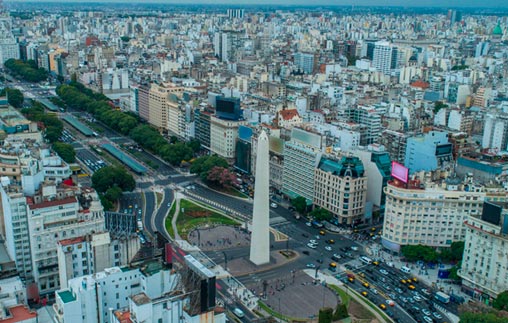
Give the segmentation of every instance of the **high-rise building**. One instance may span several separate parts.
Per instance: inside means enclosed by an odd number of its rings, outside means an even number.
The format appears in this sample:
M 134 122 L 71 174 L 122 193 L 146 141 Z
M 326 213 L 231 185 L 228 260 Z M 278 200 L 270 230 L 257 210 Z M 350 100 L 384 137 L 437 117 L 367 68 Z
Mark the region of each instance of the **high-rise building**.
M 315 64 L 315 57 L 313 53 L 296 52 L 294 56 L 294 63 L 296 67 L 300 69 L 303 73 L 308 74 L 312 74 L 314 70 Z
M 13 35 L 11 30 L 12 26 L 11 18 L 7 14 L 2 11 L 0 14 L 0 66 L 3 66 L 4 62 L 9 59 L 20 59 L 20 50 L 19 45 Z
M 377 112 L 375 108 L 367 106 L 357 106 L 349 109 L 348 112 L 350 120 L 366 127 L 366 132 L 362 133 L 360 139 L 360 145 L 365 146 L 372 144 L 377 143 L 382 130 L 381 123 L 381 115 Z
M 238 128 L 243 125 L 247 125 L 247 121 L 241 120 L 229 120 L 221 119 L 215 116 L 211 116 L 210 121 L 210 151 L 217 154 L 222 157 L 231 160 L 235 158 L 236 147 L 236 143 L 238 136 Z
M 214 44 L 214 54 L 223 62 L 237 61 L 242 57 L 239 57 L 241 52 L 243 40 L 242 37 L 242 31 L 230 30 L 223 30 L 216 33 L 215 32 L 213 46 Z
M 363 165 L 361 160 L 357 157 L 344 156 L 339 158 L 334 158 L 330 156 L 323 156 L 315 170 L 314 193 L 314 204 L 331 212 L 340 224 L 355 225 L 362 223 L 364 219 L 365 205 L 367 193 L 367 179 Z
M 384 74 L 390 74 L 392 67 L 392 47 L 390 43 L 386 41 L 380 41 L 375 43 L 373 54 L 373 59 L 372 64 L 376 69 Z
M 305 131 L 294 127 L 291 132 L 291 140 L 285 142 L 284 151 L 283 182 L 282 189 L 284 194 L 290 198 L 294 198 L 299 196 L 304 197 L 309 205 L 312 204 L 314 196 L 314 185 L 315 169 L 321 157 L 322 151 L 321 140 L 321 136 L 316 134 Z
M 230 19 L 235 18 L 244 19 L 245 9 L 227 9 L 227 14 Z
M 390 156 L 390 159 L 397 162 L 402 163 L 405 161 L 406 148 L 407 142 L 409 135 L 405 133 L 391 130 L 383 130 L 380 136 L 379 140 L 379 144 L 383 145 Z

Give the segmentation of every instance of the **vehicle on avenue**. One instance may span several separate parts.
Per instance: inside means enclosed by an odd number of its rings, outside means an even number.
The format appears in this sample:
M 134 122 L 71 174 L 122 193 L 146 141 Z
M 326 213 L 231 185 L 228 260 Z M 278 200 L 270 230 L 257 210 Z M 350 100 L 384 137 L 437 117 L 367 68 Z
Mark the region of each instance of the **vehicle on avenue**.
M 312 249 L 316 249 L 318 247 L 314 244 L 308 243 L 307 246 Z
M 379 272 L 384 275 L 388 275 L 388 271 L 387 271 L 384 269 L 380 269 Z
M 309 263 L 305 266 L 308 268 L 316 268 L 316 265 L 312 263 Z
M 325 246 L 325 250 L 330 251 L 332 251 L 332 248 L 329 246 Z

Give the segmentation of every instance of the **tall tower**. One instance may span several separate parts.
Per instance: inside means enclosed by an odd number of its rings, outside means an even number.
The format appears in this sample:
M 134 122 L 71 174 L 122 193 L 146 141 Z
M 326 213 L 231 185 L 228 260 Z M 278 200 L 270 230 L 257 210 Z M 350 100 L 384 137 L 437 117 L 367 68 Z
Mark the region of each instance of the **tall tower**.
M 269 140 L 265 131 L 262 131 L 258 139 L 256 162 L 256 168 L 255 187 L 253 213 L 252 228 L 252 233 L 250 251 L 250 261 L 257 265 L 265 264 L 270 262 L 270 246 L 269 223 Z

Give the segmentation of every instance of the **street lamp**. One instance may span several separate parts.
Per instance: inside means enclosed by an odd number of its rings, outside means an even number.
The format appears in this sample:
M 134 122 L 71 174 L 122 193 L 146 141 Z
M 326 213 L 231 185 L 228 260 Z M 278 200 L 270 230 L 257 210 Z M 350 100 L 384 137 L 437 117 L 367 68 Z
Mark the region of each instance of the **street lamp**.
M 227 259 L 228 261 L 226 252 L 222 251 L 224 252 L 222 252 L 224 256 L 225 266 L 225 270 L 227 271 L 228 270 L 227 267 Z

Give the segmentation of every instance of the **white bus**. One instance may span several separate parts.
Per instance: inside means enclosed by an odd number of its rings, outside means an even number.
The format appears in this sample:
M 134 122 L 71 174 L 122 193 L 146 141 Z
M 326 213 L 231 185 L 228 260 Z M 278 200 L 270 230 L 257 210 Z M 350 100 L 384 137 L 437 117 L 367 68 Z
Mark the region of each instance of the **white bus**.
M 365 256 L 361 256 L 360 259 L 360 260 L 366 264 L 368 264 L 368 265 L 372 263 L 372 259 L 369 258 Z

